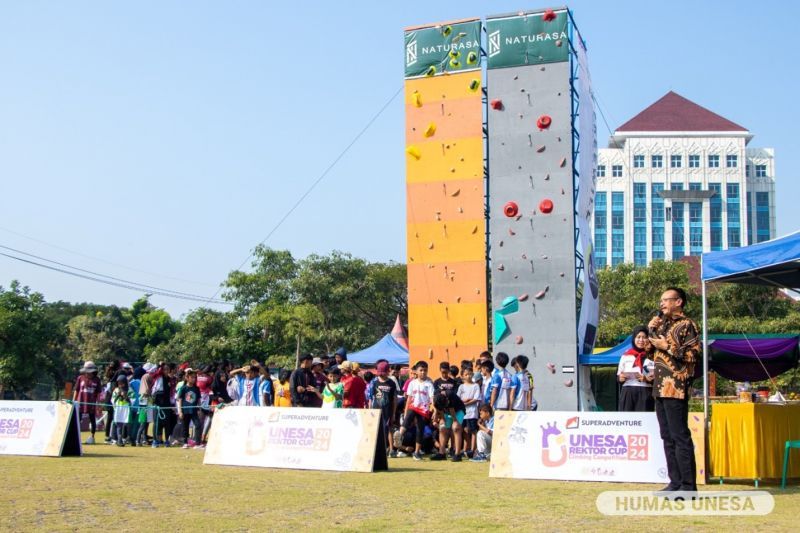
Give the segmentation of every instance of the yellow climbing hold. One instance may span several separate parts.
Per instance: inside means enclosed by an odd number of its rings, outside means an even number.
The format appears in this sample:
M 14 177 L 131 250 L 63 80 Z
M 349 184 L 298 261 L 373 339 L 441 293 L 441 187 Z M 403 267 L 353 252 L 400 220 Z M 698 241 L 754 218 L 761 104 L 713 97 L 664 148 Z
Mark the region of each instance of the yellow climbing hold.
M 429 77 L 435 75 L 437 71 L 435 66 L 430 66 L 426 72 L 426 74 L 425 75 Z
M 424 132 L 424 136 L 427 137 L 432 137 L 435 133 L 436 131 L 436 127 L 435 123 L 430 122 Z
M 478 56 L 476 52 L 472 51 L 474 52 L 470 52 L 467 56 L 467 64 L 471 65 L 476 64 L 478 60 Z
M 406 153 L 418 161 L 421 157 L 421 153 L 418 147 L 414 146 L 415 145 L 411 145 L 406 148 Z
M 415 90 L 412 94 L 412 102 L 415 107 L 422 107 L 422 103 L 421 94 L 417 91 Z
M 449 64 L 451 68 L 455 69 L 460 68 L 461 64 L 457 59 L 454 58 L 450 60 Z
M 469 89 L 474 92 L 480 89 L 481 83 L 480 85 L 480 80 L 476 79 L 474 79 L 470 81 Z
M 452 27 L 448 25 L 443 28 L 442 33 L 444 36 L 448 36 L 451 35 L 452 31 Z

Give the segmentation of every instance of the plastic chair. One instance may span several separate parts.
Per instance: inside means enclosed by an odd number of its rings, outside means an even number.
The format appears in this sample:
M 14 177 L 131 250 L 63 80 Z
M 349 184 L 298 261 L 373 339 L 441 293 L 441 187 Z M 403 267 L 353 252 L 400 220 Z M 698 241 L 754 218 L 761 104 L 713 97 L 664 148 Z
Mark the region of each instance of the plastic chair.
M 796 441 L 785 441 L 785 448 L 783 464 L 782 475 L 781 489 L 785 489 L 786 485 L 786 481 L 788 465 L 789 454 L 791 448 L 796 448 L 800 449 L 800 440 Z

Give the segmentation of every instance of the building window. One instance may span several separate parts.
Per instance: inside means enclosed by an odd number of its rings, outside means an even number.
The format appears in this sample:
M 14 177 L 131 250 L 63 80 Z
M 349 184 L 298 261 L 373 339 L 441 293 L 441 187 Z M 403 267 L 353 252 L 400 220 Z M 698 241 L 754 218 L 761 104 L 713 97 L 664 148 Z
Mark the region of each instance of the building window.
M 670 167 L 673 168 L 681 168 L 682 166 L 682 156 L 680 155 L 671 155 L 670 158 Z
M 692 191 L 701 191 L 702 189 L 702 183 L 698 183 L 694 182 L 696 183 L 690 183 L 689 186 L 689 190 Z
M 690 223 L 702 223 L 702 202 L 689 202 Z
M 597 177 L 605 177 L 606 173 L 606 169 L 605 165 L 598 165 L 597 168 Z
M 719 166 L 720 160 L 719 155 L 709 155 L 708 158 L 708 167 L 711 168 L 719 168 Z
M 684 186 L 683 183 L 671 183 L 670 188 L 670 190 L 676 191 L 680 191 L 684 190 Z
M 644 155 L 634 155 L 633 160 L 633 164 L 634 168 L 644 168 Z
M 757 232 L 756 234 L 757 242 L 762 242 L 770 239 L 770 223 L 769 200 L 769 192 L 756 192 L 756 216 Z
M 612 165 L 612 177 L 622 177 L 622 165 Z
M 700 166 L 700 156 L 698 155 L 689 155 L 688 158 L 689 165 L 687 165 L 691 168 L 699 168 Z
M 763 164 L 759 164 L 755 165 L 755 177 L 758 178 L 763 178 L 767 177 L 767 165 Z
M 722 194 L 721 196 L 722 187 L 721 183 L 709 183 L 709 190 L 715 193 L 709 200 L 710 214 L 710 245 L 711 251 L 719 251 L 723 249 L 722 235 Z
M 663 166 L 663 156 L 661 155 L 652 155 L 651 158 L 651 166 L 654 168 L 662 168 Z
M 672 221 L 672 250 L 673 260 L 677 260 L 685 255 L 684 238 L 684 202 L 673 202 L 672 207 L 671 219 Z
M 665 254 L 664 232 L 665 216 L 664 201 L 659 193 L 664 190 L 664 183 L 654 183 L 651 187 L 651 236 L 652 260 L 664 260 Z
M 612 214 L 611 216 L 612 240 L 611 261 L 612 267 L 624 262 L 624 193 L 620 192 L 612 192 Z
M 633 219 L 634 239 L 634 263 L 639 266 L 645 266 L 647 263 L 647 183 L 633 183 L 633 193 L 634 215 Z
M 729 168 L 737 168 L 738 166 L 738 156 L 736 155 L 727 155 L 726 158 L 726 167 Z
M 595 196 L 594 224 L 594 239 L 595 267 L 602 268 L 607 265 L 607 192 L 597 192 Z
M 728 228 L 728 248 L 736 248 L 741 247 L 741 242 L 740 229 L 736 228 Z
M 741 246 L 741 233 L 740 210 L 740 197 L 739 184 L 733 184 L 729 183 L 726 188 L 726 205 L 728 232 L 728 248 L 735 248 Z

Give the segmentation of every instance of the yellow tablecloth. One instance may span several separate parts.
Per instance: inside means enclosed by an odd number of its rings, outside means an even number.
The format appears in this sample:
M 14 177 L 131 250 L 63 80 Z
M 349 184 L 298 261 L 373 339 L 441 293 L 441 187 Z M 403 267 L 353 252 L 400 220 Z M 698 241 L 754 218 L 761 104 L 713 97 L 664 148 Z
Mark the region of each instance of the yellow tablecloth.
M 710 472 L 712 476 L 746 479 L 779 479 L 781 475 L 785 441 L 790 440 L 800 440 L 800 405 L 790 405 L 747 403 L 712 405 L 709 444 Z M 788 477 L 800 477 L 800 451 L 793 449 L 788 472 Z

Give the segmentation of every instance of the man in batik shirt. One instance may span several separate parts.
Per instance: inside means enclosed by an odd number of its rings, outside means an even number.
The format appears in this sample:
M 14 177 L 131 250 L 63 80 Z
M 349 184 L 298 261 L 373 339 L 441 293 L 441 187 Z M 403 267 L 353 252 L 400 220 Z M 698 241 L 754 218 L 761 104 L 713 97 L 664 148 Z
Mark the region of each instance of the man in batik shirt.
M 650 339 L 654 352 L 655 374 L 653 388 L 655 400 L 655 409 L 663 442 L 670 482 L 662 492 L 683 491 L 696 491 L 696 466 L 692 439 L 688 424 L 688 403 L 696 363 L 700 357 L 700 338 L 696 324 L 683 313 L 688 297 L 683 289 L 670 287 L 662 295 L 660 301 L 660 313 L 649 322 Z

